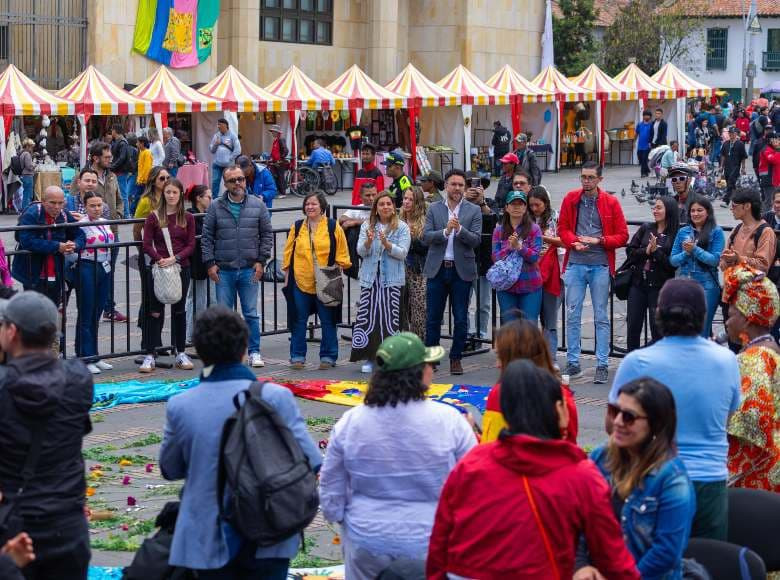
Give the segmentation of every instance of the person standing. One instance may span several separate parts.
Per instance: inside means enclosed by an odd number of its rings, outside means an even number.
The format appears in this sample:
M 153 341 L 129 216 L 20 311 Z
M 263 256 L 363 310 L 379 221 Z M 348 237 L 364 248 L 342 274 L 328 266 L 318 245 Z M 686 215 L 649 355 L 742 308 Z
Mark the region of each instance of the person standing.
M 164 127 L 163 132 L 165 157 L 162 165 L 167 169 L 171 176 L 175 179 L 183 158 L 181 150 L 181 142 L 175 135 L 172 127 Z
M 740 264 L 745 264 L 766 274 L 775 262 L 776 239 L 773 228 L 763 220 L 761 213 L 761 200 L 759 191 L 753 187 L 739 187 L 735 193 L 731 205 L 732 216 L 739 222 L 729 236 L 725 248 L 720 257 L 720 267 L 724 272 L 727 268 Z
M 693 483 L 696 497 L 696 511 L 690 536 L 725 541 L 727 537 L 728 517 L 727 484 L 727 456 L 728 452 L 727 429 L 729 415 L 737 410 L 740 400 L 740 377 L 737 359 L 730 350 L 702 337 L 701 332 L 707 316 L 707 302 L 702 286 L 693 279 L 673 279 L 666 282 L 659 295 L 656 318 L 662 339 L 652 345 L 631 352 L 621 361 L 608 397 L 609 404 L 618 404 L 620 389 L 633 381 L 649 377 L 667 386 L 673 394 L 678 418 L 676 439 L 679 455 Z M 607 431 L 612 433 L 612 419 L 607 415 Z
M 435 170 L 432 170 L 419 177 L 419 184 L 424 194 L 425 201 L 430 204 L 438 201 L 442 201 L 443 198 L 441 193 L 444 188 L 444 181 L 441 175 L 441 173 Z
M 156 128 L 151 127 L 147 131 L 147 136 L 150 142 L 150 151 L 152 155 L 152 167 L 163 166 L 165 158 L 165 152 L 164 147 L 160 139 L 159 133 Z
M 174 177 L 166 182 L 161 199 L 157 207 L 146 219 L 144 224 L 143 245 L 144 254 L 150 258 L 151 263 L 163 268 L 179 264 L 182 294 L 178 302 L 171 304 L 171 339 L 176 352 L 175 367 L 182 370 L 191 370 L 194 366 L 185 351 L 186 343 L 186 300 L 190 279 L 190 258 L 195 249 L 195 221 L 192 215 L 185 211 L 183 184 Z M 147 319 L 142 327 L 142 343 L 146 354 L 138 372 L 149 373 L 155 369 L 156 349 L 162 346 L 162 331 L 164 323 L 164 305 L 157 298 L 154 292 L 154 282 L 148 267 L 149 282 L 147 287 L 150 291 L 146 314 Z
M 207 210 L 201 242 L 203 260 L 210 279 L 216 284 L 217 302 L 232 309 L 236 304 L 236 296 L 240 299 L 242 313 L 249 328 L 249 365 L 258 368 L 265 366 L 260 349 L 260 324 L 257 310 L 258 292 L 265 266 L 271 255 L 273 244 L 273 235 L 270 214 L 262 199 L 252 195 L 247 195 L 246 180 L 241 169 L 235 165 L 223 168 L 222 174 L 226 190 Z
M 488 339 L 488 327 L 491 323 L 491 304 L 492 294 L 490 284 L 486 277 L 486 273 L 492 265 L 492 235 L 498 221 L 498 217 L 493 209 L 495 204 L 493 200 L 485 196 L 485 189 L 491 185 L 488 178 L 481 179 L 476 172 L 466 172 L 468 186 L 464 195 L 465 199 L 480 208 L 482 220 L 481 241 L 476 251 L 477 259 L 478 276 L 473 282 L 470 294 L 469 305 L 471 304 L 471 296 L 475 295 L 476 303 L 473 317 L 469 321 L 469 336 L 484 339 Z
M 683 225 L 688 224 L 688 207 L 689 197 L 692 197 L 692 192 L 695 175 L 694 171 L 687 163 L 677 163 L 669 169 L 668 178 L 672 185 L 672 195 L 676 198 L 678 213 L 678 224 Z
M 118 123 L 112 126 L 112 139 L 110 148 L 112 156 L 112 161 L 110 167 L 111 172 L 116 176 L 120 197 L 122 201 L 122 209 L 116 208 L 123 218 L 129 218 L 129 201 L 131 190 L 134 186 L 134 172 L 132 169 L 132 163 L 130 146 L 125 136 L 123 126 Z
M 282 131 L 279 125 L 274 124 L 269 127 L 268 130 L 272 137 L 272 143 L 268 168 L 274 178 L 276 189 L 280 198 L 286 196 L 285 184 L 283 178 L 289 166 L 289 162 L 287 158 L 289 151 L 285 140 L 282 136 Z
M 594 377 L 594 384 L 605 384 L 608 379 L 608 358 L 610 347 L 610 323 L 608 315 L 608 306 L 610 281 L 615 272 L 615 249 L 625 246 L 628 240 L 628 228 L 618 199 L 598 187 L 602 180 L 602 167 L 590 160 L 582 165 L 580 179 L 583 187 L 568 192 L 562 203 L 558 228 L 559 235 L 567 250 L 563 263 L 567 315 L 566 321 L 567 343 L 567 369 L 563 372 L 573 378 L 581 375 L 580 358 L 580 341 L 582 309 L 586 291 L 589 286 L 596 328 L 596 348 L 597 366 Z
M 375 161 L 376 151 L 376 147 L 370 143 L 364 143 L 360 149 L 361 163 L 361 168 L 357 170 L 356 178 L 369 178 L 375 181 L 377 191 L 382 191 L 384 188 L 384 176 L 376 165 Z
M 229 128 L 226 118 L 220 118 L 217 122 L 217 131 L 212 138 L 209 148 L 213 156 L 212 167 L 212 191 L 215 195 L 219 195 L 221 185 L 222 185 L 224 169 L 235 164 L 235 161 L 241 153 L 241 145 L 238 138 Z M 284 157 L 281 153 L 280 148 L 280 159 Z M 278 134 L 280 139 L 280 132 Z
M 636 129 L 637 149 L 637 154 L 640 164 L 640 175 L 642 179 L 650 176 L 650 169 L 648 165 L 648 159 L 651 148 L 653 133 L 653 123 L 650 122 L 651 114 L 649 110 L 644 110 L 642 117 L 642 121 L 638 124 Z
M 393 200 L 389 192 L 382 192 L 374 200 L 369 219 L 361 225 L 356 252 L 361 256 L 359 279 L 361 291 L 356 321 L 352 328 L 352 345 L 351 362 L 365 360 L 360 372 L 371 373 L 376 350 L 384 339 L 400 332 L 400 321 L 401 291 L 405 283 L 405 259 L 408 253 L 411 240 L 408 224 L 398 219 Z
M 20 210 L 20 212 L 27 208 L 33 199 L 34 191 L 34 180 L 35 166 L 32 154 L 35 147 L 35 143 L 32 139 L 26 138 L 22 144 L 22 150 L 19 156 L 22 167 L 22 174 L 19 176 L 22 182 L 23 190 L 22 204 Z
M 446 200 L 431 205 L 426 216 L 423 241 L 429 248 L 423 272 L 427 279 L 426 346 L 439 346 L 442 321 L 446 304 L 449 299 L 454 319 L 453 343 L 450 352 L 450 374 L 459 375 L 463 373 L 461 360 L 468 328 L 468 299 L 472 282 L 477 276 L 475 250 L 481 242 L 482 220 L 480 208 L 463 199 L 466 183 L 465 172 L 454 168 L 445 176 Z
M 423 269 L 428 250 L 423 241 L 423 237 L 427 208 L 422 189 L 415 186 L 405 191 L 400 217 L 409 227 L 411 241 L 409 251 L 406 258 L 406 303 L 402 309 L 407 315 L 407 320 L 405 325 L 411 332 L 425 341 L 426 319 L 426 284 Z
M 686 130 L 686 158 L 693 157 L 693 150 L 696 146 L 696 131 L 697 125 L 694 117 L 692 113 L 687 113 Z
M 216 288 L 214 282 L 210 280 L 203 260 L 202 247 L 202 236 L 204 217 L 195 219 L 196 245 L 191 260 L 191 281 L 187 295 L 186 308 L 187 319 L 186 344 L 192 344 L 194 321 L 197 315 L 206 310 L 212 302 L 216 302 Z M 206 213 L 212 202 L 212 191 L 205 185 L 195 185 L 190 188 L 188 196 L 192 206 L 186 210 L 193 215 Z
M 494 177 L 499 177 L 501 173 L 501 160 L 503 156 L 510 152 L 512 137 L 511 133 L 507 128 L 502 125 L 500 121 L 496 120 L 493 124 L 493 133 L 491 143 L 493 150 L 493 173 Z
M 620 269 L 630 266 L 632 273 L 627 303 L 627 348 L 629 352 L 640 348 L 640 339 L 648 311 L 650 314 L 650 330 L 652 342 L 657 342 L 661 337 L 655 321 L 655 313 L 660 290 L 668 279 L 674 278 L 675 270 L 669 259 L 679 226 L 677 205 L 672 197 L 664 196 L 655 200 L 652 210 L 653 221 L 642 224 L 630 241 L 626 249 L 627 260 Z
M 542 180 L 542 173 L 534 152 L 528 146 L 528 135 L 524 133 L 519 133 L 515 138 L 517 146 L 514 152 L 519 161 L 517 168 L 525 171 L 530 177 L 531 185 L 534 186 L 540 185 Z
M 651 147 L 651 149 L 667 144 L 667 123 L 663 117 L 663 110 L 660 108 L 656 108 L 654 115 Z
M 8 537 L 0 537 L 0 546 L 22 529 L 29 535 L 35 548 L 35 559 L 23 570 L 27 580 L 84 580 L 87 576 L 90 555 L 90 539 L 84 511 L 86 490 L 85 467 L 82 453 L 83 439 L 91 430 L 90 411 L 93 401 L 93 384 L 91 376 L 80 359 L 57 359 L 50 348 L 58 333 L 58 310 L 51 300 L 37 292 L 24 291 L 3 302 L 0 314 L 0 346 L 8 361 L 0 367 L 0 483 L 4 505 L 10 500 L 16 504 L 19 529 L 7 531 Z M 25 486 L 24 475 L 29 469 L 32 473 Z
M 502 172 L 498 182 L 496 192 L 494 197 L 496 208 L 499 212 L 503 211 L 506 204 L 506 198 L 509 192 L 513 190 L 513 181 L 515 173 L 519 164 L 519 160 L 516 154 L 511 152 L 500 158 Z M 530 175 L 528 179 L 530 184 Z
M 139 200 L 143 192 L 149 177 L 149 174 L 153 166 L 153 160 L 151 152 L 149 148 L 150 144 L 148 138 L 142 136 L 138 138 L 138 167 L 136 177 L 136 187 L 131 198 L 130 211 L 130 215 L 134 215 Z
M 241 155 L 236 159 L 237 164 L 241 169 L 246 179 L 247 191 L 263 200 L 267 208 L 271 208 L 277 193 L 275 182 L 271 173 L 266 167 L 257 164 L 245 155 Z
M 258 547 L 244 541 L 233 528 L 223 521 L 220 514 L 217 473 L 220 466 L 220 441 L 225 423 L 236 410 L 234 400 L 249 389 L 256 380 L 254 374 L 241 363 L 248 345 L 249 330 L 237 312 L 223 306 L 213 306 L 196 317 L 194 336 L 195 348 L 205 367 L 198 385 L 171 399 L 167 404 L 165 429 L 159 459 L 160 470 L 166 480 L 185 480 L 168 560 L 168 564 L 197 572 L 195 577 L 205 580 L 231 580 L 239 578 L 275 580 L 286 579 L 290 562 L 300 547 L 301 534 L 295 534 L 273 545 Z M 270 407 L 281 424 L 279 430 L 287 430 L 299 447 L 312 471 L 318 472 L 322 461 L 320 453 L 307 431 L 304 419 L 291 391 L 277 383 L 264 382 L 260 398 Z M 264 445 L 264 433 L 247 445 Z
M 404 173 L 405 158 L 399 153 L 395 152 L 391 152 L 386 154 L 382 163 L 386 168 L 386 175 L 393 180 L 388 190 L 393 197 L 396 208 L 400 208 L 405 191 L 412 186 L 412 182 Z
M 746 174 L 745 164 L 748 157 L 744 143 L 739 139 L 738 132 L 735 126 L 731 125 L 728 129 L 729 139 L 726 143 L 722 145 L 720 153 L 720 162 L 727 185 L 726 193 L 721 204 L 722 207 L 727 207 L 734 192 L 739 177 Z

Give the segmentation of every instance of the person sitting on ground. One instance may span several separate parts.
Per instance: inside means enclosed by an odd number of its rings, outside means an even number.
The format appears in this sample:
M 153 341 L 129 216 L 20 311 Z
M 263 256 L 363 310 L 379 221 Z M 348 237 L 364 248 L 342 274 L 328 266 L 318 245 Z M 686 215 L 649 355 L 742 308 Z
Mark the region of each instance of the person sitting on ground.
M 770 332 L 780 313 L 780 300 L 776 286 L 762 272 L 745 265 L 738 265 L 727 270 L 724 275 L 723 301 L 730 306 L 726 327 L 731 342 L 741 345 L 741 351 L 737 356 L 741 378 L 741 405 L 729 420 L 728 429 L 729 448 L 728 461 L 730 484 L 739 487 L 764 489 L 780 493 L 780 399 L 777 387 L 780 382 L 780 351 Z
M 584 535 L 596 568 L 604 577 L 612 579 L 640 579 L 634 560 L 626 547 L 617 521 L 611 512 L 608 486 L 596 467 L 576 445 L 562 439 L 561 434 L 568 424 L 568 414 L 559 380 L 529 360 L 514 360 L 503 371 L 500 402 L 508 427 L 497 441 L 476 447 L 454 467 L 441 492 L 427 558 L 427 578 L 434 580 L 461 577 L 494 580 L 506 578 L 571 578 L 574 572 L 576 543 L 580 535 Z
M 20 530 L 28 533 L 35 547 L 35 560 L 25 567 L 25 577 L 30 580 L 81 580 L 86 579 L 90 557 L 90 539 L 84 511 L 86 490 L 85 467 L 82 455 L 83 439 L 91 430 L 89 411 L 93 402 L 93 384 L 91 375 L 79 359 L 58 359 L 51 349 L 58 327 L 58 310 L 51 300 L 37 292 L 23 291 L 4 303 L 0 312 L 0 346 L 7 357 L 7 363 L 0 368 L 0 491 L 5 495 L 4 502 L 13 501 Z M 24 472 L 30 469 L 33 473 L 23 486 Z
M 614 404 L 618 401 L 620 388 L 636 379 L 650 377 L 667 386 L 674 396 L 678 416 L 677 441 L 679 455 L 694 485 L 696 496 L 696 515 L 693 523 L 692 536 L 726 541 L 728 525 L 727 485 L 727 430 L 728 418 L 739 406 L 741 382 L 736 358 L 730 350 L 700 336 L 707 314 L 707 308 L 703 287 L 692 279 L 671 279 L 665 283 L 659 295 L 656 322 L 663 338 L 654 344 L 631 352 L 621 361 L 607 400 Z M 607 432 L 611 433 L 611 419 L 607 415 Z
M 265 202 L 266 207 L 270 209 L 277 194 L 276 185 L 272 173 L 265 167 L 253 162 L 248 156 L 242 155 L 237 158 L 236 163 L 241 169 L 246 179 L 246 188 L 247 192 L 256 196 Z
M 453 466 L 477 443 L 473 430 L 463 415 L 451 406 L 428 399 L 426 395 L 433 378 L 433 365 L 445 355 L 442 347 L 426 348 L 417 335 L 403 332 L 384 340 L 376 352 L 376 367 L 369 383 L 364 404 L 347 411 L 335 425 L 327 450 L 321 475 L 320 496 L 322 511 L 327 521 L 341 523 L 346 578 L 357 580 L 372 580 L 396 558 L 425 560 L 434 514 L 442 485 Z
M 696 507 L 694 490 L 683 463 L 678 457 L 675 443 L 676 423 L 676 409 L 673 395 L 666 386 L 651 378 L 644 378 L 629 382 L 619 389 L 617 402 L 608 404 L 608 412 L 614 426 L 608 442 L 591 452 L 591 457 L 610 485 L 613 510 L 621 526 L 626 543 L 635 559 L 642 578 L 682 578 L 682 556 L 688 544 L 692 521 Z M 594 569 L 587 565 L 578 567 L 574 580 L 591 580 Z M 584 542 L 578 554 L 578 564 L 588 562 Z
M 165 428 L 159 463 L 162 476 L 168 480 L 185 480 L 168 562 L 172 566 L 180 566 L 197 572 L 197 578 L 229 579 L 242 578 L 286 578 L 290 560 L 298 552 L 301 534 L 296 534 L 275 545 L 257 548 L 242 539 L 235 529 L 220 520 L 217 493 L 217 476 L 220 454 L 220 439 L 225 421 L 235 412 L 234 397 L 248 389 L 257 378 L 242 362 L 248 347 L 249 329 L 238 313 L 222 305 L 216 305 L 199 314 L 196 319 L 193 339 L 197 353 L 204 365 L 199 385 L 171 399 L 167 404 Z M 291 391 L 282 386 L 267 381 L 262 388 L 262 400 L 270 405 L 301 447 L 312 469 L 316 472 L 321 464 L 321 455 L 307 431 L 304 419 Z
M 525 319 L 518 319 L 501 326 L 497 331 L 494 338 L 498 369 L 501 373 L 513 360 L 526 359 L 560 379 L 560 373 L 554 366 L 552 357 L 543 334 L 536 325 Z M 501 432 L 508 426 L 501 412 L 500 380 L 489 392 L 483 419 L 481 443 L 488 443 L 499 439 Z M 573 394 L 568 385 L 562 383 L 561 387 L 566 404 L 569 418 L 564 438 L 576 444 L 578 429 L 578 414 Z

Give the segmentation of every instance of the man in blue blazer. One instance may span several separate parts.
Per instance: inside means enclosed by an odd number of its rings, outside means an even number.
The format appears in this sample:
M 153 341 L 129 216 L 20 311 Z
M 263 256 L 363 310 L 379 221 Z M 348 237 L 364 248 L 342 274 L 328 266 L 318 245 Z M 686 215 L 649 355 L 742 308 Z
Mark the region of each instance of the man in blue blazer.
M 168 564 L 196 570 L 200 579 L 260 578 L 270 580 L 286 580 L 290 560 L 298 551 L 300 535 L 295 535 L 273 546 L 258 548 L 243 540 L 237 531 L 218 517 L 217 478 L 222 429 L 226 419 L 235 411 L 232 397 L 250 386 L 256 377 L 242 362 L 248 344 L 248 327 L 239 314 L 223 306 L 212 306 L 196 318 L 193 336 L 195 347 L 205 366 L 198 386 L 171 399 L 167 406 L 165 431 L 160 456 L 160 468 L 164 477 L 169 480 L 186 479 Z M 307 432 L 305 422 L 291 392 L 280 385 L 268 383 L 263 387 L 262 398 L 274 407 L 279 416 L 288 426 L 308 458 L 312 469 L 318 470 L 322 460 L 319 450 Z
M 481 243 L 482 217 L 480 208 L 464 199 L 466 187 L 466 176 L 462 170 L 452 169 L 445 177 L 446 198 L 429 206 L 422 240 L 429 248 L 423 272 L 427 279 L 427 303 L 426 346 L 439 346 L 441 327 L 446 303 L 449 298 L 454 318 L 454 328 L 452 346 L 450 352 L 450 372 L 454 375 L 463 374 L 461 360 L 468 329 L 468 306 L 472 282 L 477 276 L 475 249 Z

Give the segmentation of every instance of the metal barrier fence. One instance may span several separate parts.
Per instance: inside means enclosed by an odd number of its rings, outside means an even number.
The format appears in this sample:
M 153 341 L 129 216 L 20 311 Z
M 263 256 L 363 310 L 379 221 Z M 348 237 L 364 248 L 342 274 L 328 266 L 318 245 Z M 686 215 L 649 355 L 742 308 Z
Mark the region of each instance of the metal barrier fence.
M 107 348 L 99 348 L 99 355 L 90 359 L 100 359 L 140 355 L 146 353 L 138 345 L 138 330 L 148 319 L 140 308 L 134 312 L 142 303 L 140 295 L 144 290 L 143 274 L 148 266 L 143 258 L 142 241 L 119 241 L 114 243 L 89 246 L 98 249 L 111 249 L 113 266 L 110 273 L 109 297 L 114 308 L 126 314 L 128 320 L 121 322 L 110 320 L 108 337 L 103 337 L 103 342 L 107 342 Z M 259 289 L 260 300 L 259 311 L 262 337 L 289 333 L 286 317 L 286 303 L 282 297 L 282 283 L 274 275 L 283 261 L 283 250 L 290 227 L 274 227 L 271 259 Z M 63 357 L 72 356 L 78 326 L 69 322 L 76 319 L 79 309 L 78 288 L 76 292 L 77 299 L 73 300 L 66 284 L 61 284 L 60 295 L 51 297 L 62 306 L 60 350 Z M 491 291 L 491 315 L 487 338 L 470 338 L 465 356 L 487 352 L 492 344 L 498 317 L 495 291 Z M 354 287 L 357 281 L 345 278 L 345 298 L 342 304 L 342 328 L 351 328 L 354 320 L 355 296 L 359 297 L 359 288 Z M 622 358 L 626 351 L 616 341 L 615 294 L 610 290 L 609 306 L 610 334 L 609 356 Z M 26 231 L 51 231 L 66 228 L 83 227 L 86 223 L 39 225 L 1 227 L 0 233 Z M 562 300 L 559 329 L 559 351 L 566 351 L 566 308 Z M 480 284 L 475 284 L 476 308 L 474 328 L 478 332 L 480 325 Z M 107 226 L 144 223 L 140 218 L 100 222 Z M 340 210 L 365 208 L 349 205 L 332 205 L 330 216 L 337 220 Z M 271 215 L 301 211 L 300 207 L 271 209 Z M 314 332 L 320 327 L 315 315 L 314 322 L 309 324 L 309 340 L 316 340 Z M 31 252 L 16 249 L 5 253 L 12 259 Z M 450 309 L 447 322 L 448 332 L 441 338 L 452 338 L 452 318 Z M 63 263 L 55 275 L 58 280 L 68 280 Z M 206 284 L 206 304 L 212 304 L 216 298 L 211 295 L 210 284 Z M 198 303 L 197 286 L 191 284 L 193 305 Z M 157 351 L 164 353 L 172 352 L 172 340 Z M 648 343 L 648 324 L 645 320 L 644 341 Z M 643 222 L 629 221 L 628 225 L 633 228 L 640 226 Z M 582 348 L 582 354 L 594 354 L 594 349 Z M 77 256 L 75 268 L 79 268 L 83 257 Z M 483 233 L 483 237 L 489 239 L 491 233 Z M 130 282 L 136 277 L 137 286 Z M 734 228 L 726 226 L 724 230 L 729 231 Z M 157 366 L 166 366 L 163 361 Z M 201 213 L 196 219 L 204 218 Z

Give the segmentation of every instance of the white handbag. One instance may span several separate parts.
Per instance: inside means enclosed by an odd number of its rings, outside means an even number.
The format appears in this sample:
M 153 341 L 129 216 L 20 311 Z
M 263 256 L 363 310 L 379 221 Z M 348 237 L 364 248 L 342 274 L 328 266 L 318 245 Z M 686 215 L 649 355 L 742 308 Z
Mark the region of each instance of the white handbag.
M 152 267 L 153 284 L 155 296 L 160 303 L 165 304 L 173 304 L 179 302 L 182 297 L 181 266 L 177 263 L 167 267 L 162 267 L 156 262 Z M 170 257 L 174 256 L 169 230 L 166 226 L 162 231 Z

